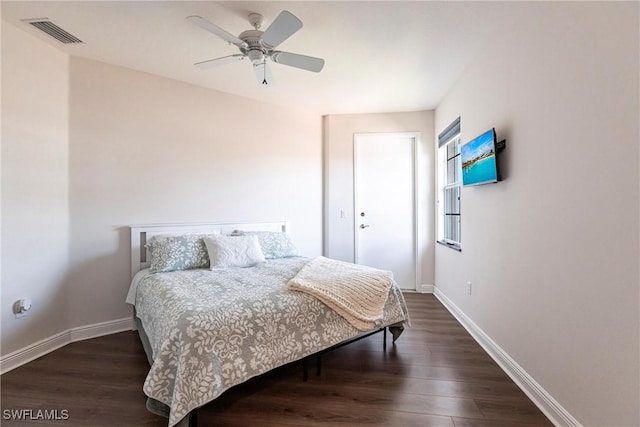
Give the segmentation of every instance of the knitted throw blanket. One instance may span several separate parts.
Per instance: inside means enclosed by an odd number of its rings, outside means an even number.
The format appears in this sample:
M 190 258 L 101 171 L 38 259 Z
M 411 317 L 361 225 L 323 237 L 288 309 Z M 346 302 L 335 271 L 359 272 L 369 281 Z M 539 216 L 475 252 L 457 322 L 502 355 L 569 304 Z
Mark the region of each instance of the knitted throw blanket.
M 343 317 L 356 328 L 363 331 L 372 330 L 375 326 L 375 322 L 381 320 L 383 316 L 383 311 L 393 280 L 393 272 L 330 259 L 320 256 L 312 260 L 302 267 L 296 275 L 288 283 L 288 289 L 304 292 L 317 298 Z

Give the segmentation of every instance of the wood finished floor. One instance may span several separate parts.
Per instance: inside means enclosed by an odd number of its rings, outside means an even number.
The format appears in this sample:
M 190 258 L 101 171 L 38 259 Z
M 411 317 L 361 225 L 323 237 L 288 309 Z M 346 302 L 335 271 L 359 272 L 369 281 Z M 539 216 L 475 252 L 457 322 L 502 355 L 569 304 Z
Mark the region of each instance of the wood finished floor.
M 283 367 L 229 390 L 216 400 L 199 410 L 199 426 L 441 426 L 472 427 L 551 426 L 550 422 L 481 348 L 432 294 L 406 294 L 412 324 L 394 346 L 389 344 L 385 353 L 382 348 L 382 333 L 324 355 L 321 376 L 317 377 L 312 369 L 307 383 L 301 382 L 301 367 L 298 363 Z M 3 375 L 1 379 L 1 409 L 56 409 L 69 411 L 69 420 L 19 422 L 2 419 L 1 426 L 167 426 L 167 420 L 146 411 L 142 385 L 149 367 L 136 332 L 125 332 L 71 344 Z

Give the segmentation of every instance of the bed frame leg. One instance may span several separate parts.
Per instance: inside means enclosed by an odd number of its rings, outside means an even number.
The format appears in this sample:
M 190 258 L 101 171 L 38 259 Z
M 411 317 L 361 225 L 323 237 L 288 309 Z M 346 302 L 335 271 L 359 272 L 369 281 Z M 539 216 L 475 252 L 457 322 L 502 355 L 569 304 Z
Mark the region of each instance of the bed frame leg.
M 321 374 L 321 355 L 319 352 L 316 356 L 316 376 L 320 376 Z
M 379 333 L 381 330 L 383 333 L 383 350 L 387 351 L 386 350 L 387 346 L 387 327 L 383 327 L 369 332 L 354 339 L 341 343 L 335 345 L 327 349 L 321 351 L 315 354 L 316 360 L 316 376 L 321 376 L 321 357 L 323 353 L 330 351 L 334 349 L 370 336 Z M 303 382 L 306 382 L 308 379 L 308 359 L 313 356 L 311 355 L 301 359 L 300 362 L 302 363 L 303 373 Z
M 307 357 L 306 357 L 302 359 L 303 375 L 303 382 L 306 382 L 308 379 L 308 370 L 307 361 Z
M 189 424 L 188 422 L 189 427 L 197 427 L 198 423 L 198 409 L 196 408 L 191 411 L 189 415 Z
M 387 340 L 387 327 L 383 328 L 383 350 L 386 350 Z

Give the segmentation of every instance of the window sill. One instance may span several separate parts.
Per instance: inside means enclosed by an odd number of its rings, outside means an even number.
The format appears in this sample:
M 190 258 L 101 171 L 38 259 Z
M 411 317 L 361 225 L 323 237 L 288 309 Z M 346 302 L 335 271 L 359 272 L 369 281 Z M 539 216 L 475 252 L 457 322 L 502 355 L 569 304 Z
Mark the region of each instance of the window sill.
M 440 240 L 436 240 L 437 243 L 454 250 L 461 252 L 461 247 L 459 244 L 449 243 L 445 241 Z

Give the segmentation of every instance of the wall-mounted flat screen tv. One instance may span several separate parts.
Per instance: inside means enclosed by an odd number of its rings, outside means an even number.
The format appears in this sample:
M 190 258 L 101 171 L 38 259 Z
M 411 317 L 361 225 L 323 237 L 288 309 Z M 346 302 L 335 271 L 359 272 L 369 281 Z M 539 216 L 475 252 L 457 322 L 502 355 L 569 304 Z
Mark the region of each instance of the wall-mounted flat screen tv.
M 467 186 L 499 182 L 499 177 L 496 150 L 496 137 L 495 130 L 491 129 L 461 146 L 461 156 L 463 185 Z

